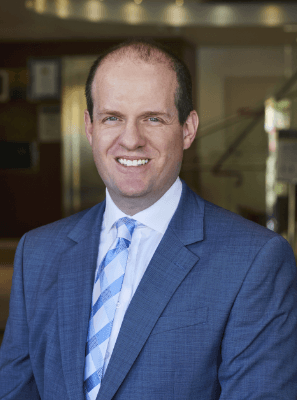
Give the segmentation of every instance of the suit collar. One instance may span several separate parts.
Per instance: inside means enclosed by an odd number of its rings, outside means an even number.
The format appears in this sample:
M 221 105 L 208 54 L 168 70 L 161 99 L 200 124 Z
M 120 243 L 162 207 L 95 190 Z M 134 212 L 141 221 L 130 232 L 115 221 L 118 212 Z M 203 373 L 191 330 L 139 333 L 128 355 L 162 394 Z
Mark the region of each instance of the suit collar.
M 203 230 L 204 212 L 204 200 L 196 194 L 188 187 L 184 181 L 182 181 L 183 186 L 181 198 L 177 209 L 170 223 L 168 228 L 172 230 L 179 239 L 185 246 L 203 240 L 204 234 Z
M 177 236 L 184 245 L 188 245 L 203 240 L 204 201 L 204 200 L 192 191 L 182 179 L 182 194 L 177 208 L 168 226 Z M 90 209 L 82 218 L 68 235 L 68 237 L 76 242 L 79 242 L 92 232 L 100 232 L 104 210 L 105 210 L 106 200 Z
M 71 231 L 68 235 L 69 238 L 78 243 L 79 242 L 91 234 L 95 234 L 100 235 L 101 225 L 106 203 L 106 199 L 104 201 L 98 204 L 87 211 Z

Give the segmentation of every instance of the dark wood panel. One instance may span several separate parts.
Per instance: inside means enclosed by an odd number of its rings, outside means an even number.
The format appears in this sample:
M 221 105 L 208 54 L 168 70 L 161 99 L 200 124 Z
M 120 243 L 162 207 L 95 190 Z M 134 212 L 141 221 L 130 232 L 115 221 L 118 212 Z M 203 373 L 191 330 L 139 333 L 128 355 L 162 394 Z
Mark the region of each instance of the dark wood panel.
M 0 140 L 13 141 L 27 141 L 29 142 L 37 140 L 37 104 L 32 104 L 24 100 L 19 100 L 17 101 L 10 101 L 6 103 L 0 103 Z
M 40 167 L 36 170 L 14 170 L 0 171 L 1 190 L 3 194 L 1 201 L 1 214 L 0 237 L 20 237 L 27 231 L 37 227 L 54 221 L 62 217 L 61 202 L 61 152 L 59 143 L 52 143 L 48 144 L 39 144 L 40 160 Z

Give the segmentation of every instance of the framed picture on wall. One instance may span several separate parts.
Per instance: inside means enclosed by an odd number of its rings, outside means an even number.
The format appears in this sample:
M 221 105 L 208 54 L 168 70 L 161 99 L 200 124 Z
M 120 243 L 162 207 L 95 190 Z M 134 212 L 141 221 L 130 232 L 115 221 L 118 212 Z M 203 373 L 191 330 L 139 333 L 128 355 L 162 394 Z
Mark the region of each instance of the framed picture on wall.
M 59 58 L 51 59 L 43 58 L 45 59 L 35 58 L 30 58 L 28 64 L 29 74 L 28 98 L 31 100 L 38 100 L 59 99 L 61 91 L 61 61 Z
M 5 70 L 0 70 L 0 102 L 5 102 L 9 100 L 9 76 L 7 71 Z
M 61 120 L 60 107 L 56 105 L 49 105 L 45 106 L 40 106 L 38 110 L 38 134 L 39 142 L 47 143 L 54 142 L 59 142 L 61 139 Z

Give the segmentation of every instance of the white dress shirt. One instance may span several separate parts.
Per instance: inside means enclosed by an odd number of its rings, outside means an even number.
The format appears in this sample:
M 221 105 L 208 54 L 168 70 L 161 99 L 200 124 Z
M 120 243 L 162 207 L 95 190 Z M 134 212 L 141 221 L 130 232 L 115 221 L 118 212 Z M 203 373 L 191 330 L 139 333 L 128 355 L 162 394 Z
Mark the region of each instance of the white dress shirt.
M 129 249 L 129 254 L 124 278 L 116 309 L 113 325 L 106 353 L 105 360 L 104 373 L 108 364 L 118 336 L 125 313 L 137 288 L 148 265 L 160 242 L 178 205 L 182 191 L 182 184 L 178 176 L 175 182 L 170 188 L 158 201 L 148 208 L 132 216 L 132 217 L 125 214 L 117 207 L 111 198 L 107 188 L 106 189 L 106 206 L 103 218 L 100 237 L 100 242 L 97 263 L 97 270 L 104 257 L 116 238 L 116 227 L 111 228 L 115 222 L 122 217 L 127 216 L 136 220 L 144 225 L 137 227 L 134 231 Z

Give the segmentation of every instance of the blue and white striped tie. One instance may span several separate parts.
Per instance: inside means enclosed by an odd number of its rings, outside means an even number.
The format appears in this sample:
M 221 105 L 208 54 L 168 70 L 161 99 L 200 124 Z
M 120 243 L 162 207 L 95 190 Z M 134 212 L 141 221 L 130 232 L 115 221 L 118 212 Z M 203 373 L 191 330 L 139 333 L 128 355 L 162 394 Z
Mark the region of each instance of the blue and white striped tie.
M 95 400 L 99 391 L 104 372 L 104 366 L 105 356 L 111 332 L 118 299 L 124 277 L 132 235 L 134 230 L 137 225 L 142 225 L 132 219 L 125 217 L 120 219 L 115 223 L 117 230 L 117 238 L 108 252 L 102 261 L 96 273 L 92 299 L 92 308 L 89 323 L 88 334 L 86 348 L 86 353 L 84 379 L 84 390 L 86 400 Z

